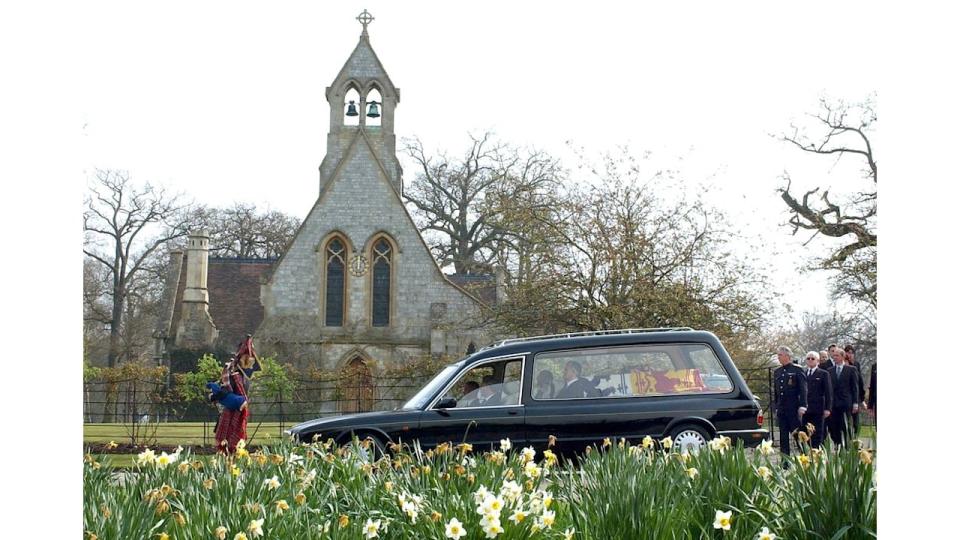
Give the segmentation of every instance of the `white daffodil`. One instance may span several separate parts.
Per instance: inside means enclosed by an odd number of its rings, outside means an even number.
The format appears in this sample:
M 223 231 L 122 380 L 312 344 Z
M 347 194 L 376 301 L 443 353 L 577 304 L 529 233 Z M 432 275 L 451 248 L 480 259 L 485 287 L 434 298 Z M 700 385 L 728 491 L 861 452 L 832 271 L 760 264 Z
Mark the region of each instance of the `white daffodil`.
M 541 473 L 541 468 L 537 466 L 534 461 L 528 461 L 524 466 L 524 474 L 531 479 L 535 479 L 539 477 Z
M 776 540 L 776 535 L 770 532 L 767 527 L 763 527 L 761 531 L 758 534 L 757 540 Z
M 256 538 L 263 535 L 262 524 L 263 526 L 264 519 L 263 518 L 256 520 L 252 520 L 249 524 L 247 528 L 248 532 L 250 532 L 252 537 Z
M 381 525 L 381 520 L 372 521 L 369 517 L 366 523 L 363 528 L 365 538 L 370 539 L 375 538 L 379 536 L 379 532 Z
M 507 439 L 501 439 L 500 442 L 500 447 L 501 451 L 505 452 L 510 450 L 512 448 L 512 444 L 509 438 L 505 438 Z
M 518 525 L 525 520 L 528 514 L 521 508 L 517 508 L 509 518 L 509 520 Z
M 716 510 L 715 520 L 713 524 L 714 529 L 721 529 L 725 531 L 730 530 L 732 519 L 732 511 L 722 512 L 724 511 Z
M 773 442 L 770 438 L 766 440 L 762 441 L 759 447 L 759 450 L 762 455 L 771 455 L 776 451 L 773 447 Z
M 497 521 L 489 524 L 483 528 L 483 532 L 485 533 L 485 537 L 490 539 L 495 538 L 500 534 L 504 532 L 504 530 L 498 520 Z
M 525 463 L 535 460 L 536 451 L 531 447 L 526 447 L 521 451 L 521 455 Z
M 481 484 L 480 486 L 474 494 L 474 500 L 476 504 L 480 505 L 489 495 L 489 491 L 485 486 Z
M 568 529 L 564 531 L 564 540 L 572 540 L 574 536 L 576 530 L 572 528 L 568 528 Z
M 523 487 L 516 482 L 511 480 L 504 483 L 500 490 L 500 494 L 512 502 L 516 501 L 523 493 Z
M 268 479 L 264 480 L 264 485 L 266 485 L 269 489 L 274 490 L 280 487 L 281 483 L 279 482 L 278 478 L 275 474 L 273 477 Z
M 555 520 L 555 511 L 545 510 L 541 516 L 540 520 L 545 528 L 550 528 L 553 524 Z
M 463 536 L 467 534 L 461 522 L 457 518 L 452 518 L 445 526 L 445 536 L 453 540 L 459 540 Z
M 138 454 L 137 459 L 137 465 L 153 464 L 156 458 L 155 452 L 149 448 Z

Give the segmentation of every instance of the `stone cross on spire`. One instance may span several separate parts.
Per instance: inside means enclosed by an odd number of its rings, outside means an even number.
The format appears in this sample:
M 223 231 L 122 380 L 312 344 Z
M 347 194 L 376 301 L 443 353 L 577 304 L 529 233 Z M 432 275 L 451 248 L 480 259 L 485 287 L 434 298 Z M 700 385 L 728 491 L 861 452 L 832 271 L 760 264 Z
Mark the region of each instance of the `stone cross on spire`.
M 356 19 L 362 24 L 363 27 L 362 36 L 368 36 L 367 29 L 368 24 L 374 20 L 374 17 L 365 9 Z

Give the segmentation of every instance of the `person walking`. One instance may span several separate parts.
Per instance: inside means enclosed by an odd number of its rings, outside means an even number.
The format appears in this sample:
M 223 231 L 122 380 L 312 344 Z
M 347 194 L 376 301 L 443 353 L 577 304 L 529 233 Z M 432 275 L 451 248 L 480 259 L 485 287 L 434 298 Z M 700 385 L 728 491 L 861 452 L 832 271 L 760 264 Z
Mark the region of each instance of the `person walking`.
M 860 365 L 856 360 L 855 355 L 855 350 L 852 345 L 848 344 L 844 346 L 845 362 L 849 367 L 854 368 L 855 378 L 857 385 L 857 394 L 856 401 L 858 404 L 858 410 L 852 414 L 853 426 L 853 431 L 854 435 L 859 435 L 860 427 L 860 409 L 866 409 L 866 388 L 864 382 Z
M 858 388 L 856 383 L 854 370 L 845 365 L 844 352 L 839 346 L 833 350 L 833 367 L 828 371 L 831 375 L 833 387 L 833 406 L 828 421 L 828 426 L 831 438 L 835 445 L 842 445 L 849 437 L 848 417 L 859 409 L 856 401 Z
M 801 427 L 801 419 L 807 409 L 807 387 L 806 378 L 802 369 L 798 366 L 792 363 L 792 352 L 787 346 L 780 346 L 777 350 L 777 358 L 781 366 L 774 371 L 774 402 L 776 409 L 776 415 L 779 426 L 780 448 L 783 455 L 790 455 L 790 436 Z
M 833 398 L 832 380 L 828 372 L 818 367 L 820 356 L 816 351 L 809 351 L 806 357 L 805 375 L 807 384 L 807 409 L 803 416 L 802 421 L 805 430 L 812 424 L 813 432 L 811 436 L 811 447 L 819 448 L 823 441 L 825 429 L 825 421 L 831 414 Z

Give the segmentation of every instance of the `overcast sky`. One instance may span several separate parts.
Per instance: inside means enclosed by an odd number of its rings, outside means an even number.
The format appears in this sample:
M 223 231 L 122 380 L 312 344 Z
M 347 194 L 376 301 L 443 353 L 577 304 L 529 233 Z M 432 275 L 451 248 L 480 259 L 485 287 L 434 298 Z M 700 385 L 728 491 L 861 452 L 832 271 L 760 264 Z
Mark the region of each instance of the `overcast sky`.
M 87 176 L 96 168 L 127 169 L 135 180 L 165 184 L 205 204 L 219 206 L 242 200 L 304 218 L 318 195 L 318 166 L 323 158 L 330 111 L 323 94 L 355 46 L 362 27 L 354 18 L 366 7 L 376 18 L 369 28 L 372 45 L 402 95 L 396 116 L 397 138 L 419 136 L 429 148 L 461 152 L 468 132 L 495 131 L 504 141 L 545 150 L 576 166 L 567 141 L 594 156 L 626 144 L 636 156 L 652 152 L 651 173 L 658 166 L 679 168 L 691 187 L 712 186 L 708 199 L 725 210 L 749 241 L 742 249 L 769 270 L 784 301 L 801 311 L 828 308 L 825 275 L 797 272 L 821 242 L 804 249 L 782 224 L 788 217 L 776 192 L 782 172 L 789 169 L 799 187 L 825 185 L 840 193 L 858 182 L 854 172 L 827 159 L 799 153 L 771 137 L 816 108 L 820 95 L 857 101 L 879 88 L 871 62 L 823 62 L 824 50 L 840 54 L 863 46 L 862 35 L 835 32 L 816 11 L 801 7 L 767 12 L 764 3 L 737 12 L 728 1 L 692 7 L 591 2 L 563 8 L 548 2 L 344 2 L 218 3 L 162 3 L 152 9 L 121 3 L 89 6 L 83 77 L 94 83 L 78 89 L 80 151 Z M 858 15 L 835 6 L 832 19 L 857 25 Z M 405 180 L 409 182 L 414 169 L 407 162 Z

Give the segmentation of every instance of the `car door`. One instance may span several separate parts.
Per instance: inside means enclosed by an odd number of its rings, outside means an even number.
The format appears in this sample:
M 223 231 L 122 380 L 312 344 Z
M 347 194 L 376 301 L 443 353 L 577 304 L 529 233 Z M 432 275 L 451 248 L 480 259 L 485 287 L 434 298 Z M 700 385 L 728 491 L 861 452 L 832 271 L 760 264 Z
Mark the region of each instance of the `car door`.
M 424 446 L 431 446 L 448 441 L 456 443 L 465 441 L 473 445 L 477 451 L 498 447 L 501 439 L 509 438 L 518 444 L 525 444 L 524 407 L 520 402 L 520 390 L 522 383 L 523 357 L 512 357 L 482 362 L 470 367 L 446 388 L 422 415 L 419 428 L 419 439 Z M 457 399 L 456 407 L 441 407 L 444 398 Z M 479 388 L 473 390 L 469 382 L 476 382 Z

